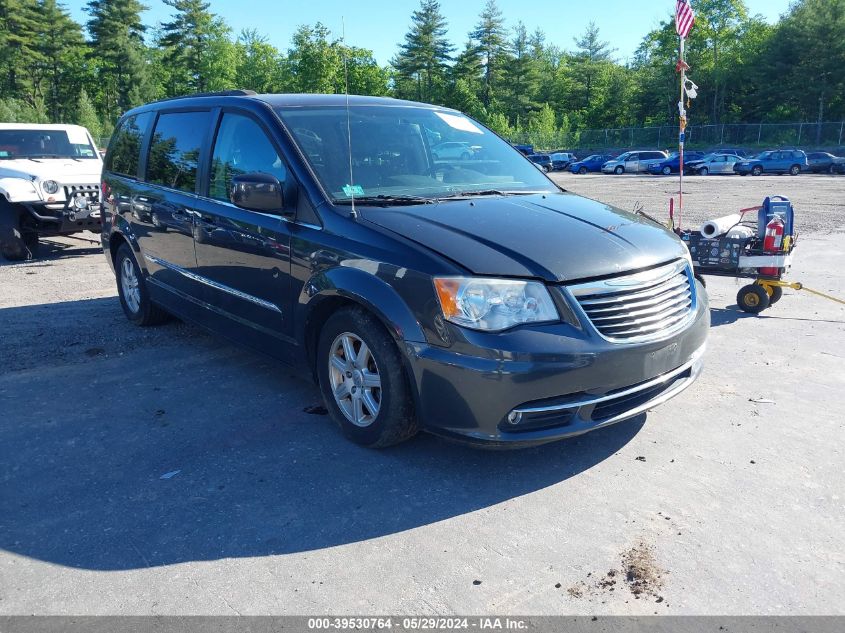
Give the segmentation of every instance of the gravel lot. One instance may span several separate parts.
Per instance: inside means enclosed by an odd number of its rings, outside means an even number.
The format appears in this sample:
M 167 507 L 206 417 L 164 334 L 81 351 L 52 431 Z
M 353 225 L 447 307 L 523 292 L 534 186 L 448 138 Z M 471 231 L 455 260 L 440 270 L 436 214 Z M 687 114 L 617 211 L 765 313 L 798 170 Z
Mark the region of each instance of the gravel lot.
M 787 289 L 783 301 L 760 317 L 744 316 L 734 305 L 738 282 L 721 277 L 709 280 L 713 322 L 705 373 L 695 386 L 647 416 L 569 441 L 518 452 L 485 452 L 423 436 L 389 451 L 369 451 L 346 442 L 325 416 L 303 411 L 319 402 L 318 389 L 275 364 L 179 322 L 148 330 L 129 326 L 120 311 L 111 272 L 96 244 L 83 238 L 53 239 L 40 261 L 0 267 L 0 614 L 368 614 L 401 613 L 520 614 L 845 614 L 845 559 L 843 445 L 845 434 L 845 307 Z M 845 177 L 690 178 L 687 191 L 688 215 L 696 221 L 759 203 L 767 193 L 788 195 L 796 204 L 801 238 L 792 277 L 822 291 L 845 295 L 843 234 Z M 567 189 L 630 209 L 638 199 L 661 218 L 677 180 L 657 177 L 563 176 L 555 176 Z
M 845 217 L 845 175 L 762 176 L 758 177 L 715 176 L 689 176 L 684 178 L 684 211 L 682 222 L 685 228 L 696 227 L 703 221 L 760 204 L 766 196 L 777 195 L 788 197 L 801 214 L 799 228 L 802 233 L 829 233 L 835 230 L 842 230 Z M 568 172 L 555 172 L 551 175 L 561 186 L 573 192 L 630 210 L 639 202 L 648 213 L 661 220 L 668 219 L 669 198 L 675 197 L 677 205 L 678 177 L 624 175 L 620 176 L 596 175 L 574 175 Z

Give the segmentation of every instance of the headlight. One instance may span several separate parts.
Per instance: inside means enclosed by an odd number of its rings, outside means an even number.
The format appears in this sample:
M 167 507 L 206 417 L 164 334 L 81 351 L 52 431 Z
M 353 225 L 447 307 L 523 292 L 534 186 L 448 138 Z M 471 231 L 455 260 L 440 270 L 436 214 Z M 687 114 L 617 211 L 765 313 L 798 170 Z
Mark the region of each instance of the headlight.
M 47 194 L 54 194 L 58 192 L 59 186 L 57 182 L 52 180 L 43 181 L 42 186 L 44 190 Z
M 547 289 L 542 283 L 525 281 L 450 277 L 452 278 L 435 278 L 434 283 L 444 317 L 455 324 L 473 329 L 491 331 L 500 331 L 523 323 L 555 321 L 561 319 Z

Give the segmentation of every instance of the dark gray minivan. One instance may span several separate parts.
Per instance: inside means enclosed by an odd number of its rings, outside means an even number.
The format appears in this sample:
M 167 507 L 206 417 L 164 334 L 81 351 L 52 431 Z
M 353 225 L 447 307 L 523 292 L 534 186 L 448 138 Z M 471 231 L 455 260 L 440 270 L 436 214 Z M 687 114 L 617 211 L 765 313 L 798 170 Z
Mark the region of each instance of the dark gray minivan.
M 535 444 L 587 432 L 645 412 L 687 388 L 699 374 L 710 319 L 705 292 L 694 278 L 687 249 L 672 232 L 650 220 L 563 191 L 509 144 L 461 112 L 435 106 L 383 98 L 334 95 L 261 95 L 237 91 L 155 102 L 127 112 L 119 121 L 107 152 L 103 177 L 103 249 L 114 269 L 121 303 L 129 321 L 148 326 L 175 314 L 306 371 L 319 382 L 329 413 L 350 439 L 368 446 L 387 446 L 424 430 L 467 441 L 517 446 Z M 438 156 L 431 148 L 452 141 L 473 147 L 470 158 Z

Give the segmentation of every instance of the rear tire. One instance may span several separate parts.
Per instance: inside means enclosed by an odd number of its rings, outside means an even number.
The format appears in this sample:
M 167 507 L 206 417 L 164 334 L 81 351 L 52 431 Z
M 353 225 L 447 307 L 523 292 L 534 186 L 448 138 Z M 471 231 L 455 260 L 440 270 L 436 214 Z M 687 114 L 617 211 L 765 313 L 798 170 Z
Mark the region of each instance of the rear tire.
M 127 318 L 138 326 L 148 326 L 160 324 L 168 320 L 170 315 L 151 300 L 144 277 L 128 244 L 124 243 L 118 249 L 115 259 L 115 269 L 120 303 Z
M 770 305 L 774 305 L 776 303 L 781 299 L 783 295 L 783 291 L 781 287 L 777 286 L 770 286 L 771 291 L 769 295 L 769 301 Z M 768 287 L 767 292 L 768 294 Z
M 801 170 L 800 166 L 798 165 L 795 165 L 791 166 L 789 171 L 790 175 L 794 176 L 798 176 L 800 174 Z
M 741 288 L 737 295 L 737 303 L 741 310 L 747 313 L 757 314 L 769 307 L 770 303 L 769 295 L 763 287 L 757 284 L 750 284 Z
M 419 432 L 409 383 L 397 346 L 384 327 L 373 315 L 360 308 L 350 307 L 340 310 L 331 316 L 321 328 L 316 358 L 319 383 L 329 413 L 347 438 L 358 444 L 373 448 L 383 448 L 406 440 Z

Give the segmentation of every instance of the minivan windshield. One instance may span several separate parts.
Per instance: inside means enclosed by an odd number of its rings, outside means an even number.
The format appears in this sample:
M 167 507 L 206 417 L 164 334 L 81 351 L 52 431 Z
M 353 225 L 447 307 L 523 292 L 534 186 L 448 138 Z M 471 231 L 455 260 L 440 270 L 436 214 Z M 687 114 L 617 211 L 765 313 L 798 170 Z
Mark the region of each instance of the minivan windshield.
M 95 159 L 99 157 L 96 149 L 91 143 L 84 131 L 74 130 L 25 129 L 17 130 L 0 130 L 0 160 L 65 158 L 82 159 Z
M 560 191 L 540 170 L 509 144 L 476 122 L 457 112 L 422 107 L 377 105 L 353 105 L 348 108 L 340 106 L 279 107 L 276 111 L 291 133 L 333 202 L 348 203 L 352 200 L 373 201 L 421 202 L 459 197 L 466 195 L 521 194 Z

